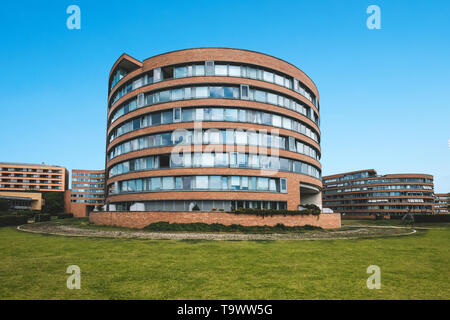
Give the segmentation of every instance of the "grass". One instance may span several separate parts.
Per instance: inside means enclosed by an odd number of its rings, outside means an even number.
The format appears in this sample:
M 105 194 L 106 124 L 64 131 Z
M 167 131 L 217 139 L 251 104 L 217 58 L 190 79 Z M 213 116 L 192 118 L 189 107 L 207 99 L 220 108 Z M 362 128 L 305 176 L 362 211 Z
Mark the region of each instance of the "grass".
M 450 279 L 449 257 L 450 224 L 441 224 L 440 228 L 420 231 L 416 235 L 401 237 L 358 240 L 296 241 L 190 241 L 105 239 L 50 236 L 20 232 L 12 227 L 0 227 L 0 299 L 450 299 Z M 381 268 L 381 290 L 369 290 L 366 286 L 366 268 L 373 263 Z M 81 268 L 81 290 L 66 289 L 66 268 L 73 263 Z

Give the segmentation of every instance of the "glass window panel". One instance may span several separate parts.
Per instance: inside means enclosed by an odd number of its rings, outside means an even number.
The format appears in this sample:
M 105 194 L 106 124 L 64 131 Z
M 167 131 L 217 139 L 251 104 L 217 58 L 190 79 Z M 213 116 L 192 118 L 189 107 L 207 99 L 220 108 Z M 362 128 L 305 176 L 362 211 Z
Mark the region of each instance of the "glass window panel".
M 151 122 L 152 120 L 152 125 L 160 125 L 161 123 L 161 113 L 159 112 L 155 113 L 154 112 L 151 116 L 152 118 Z
M 273 126 L 280 127 L 281 127 L 281 117 L 277 115 L 273 115 L 272 118 L 272 122 Z
M 216 153 L 215 156 L 215 166 L 220 167 L 227 167 L 228 165 L 228 153 Z
M 211 120 L 216 121 L 223 121 L 223 116 L 224 118 L 223 112 L 224 114 L 224 109 L 220 108 L 214 108 L 212 109 L 211 110 Z
M 275 74 L 274 81 L 275 79 L 275 83 L 279 85 L 284 86 L 284 77 L 281 76 L 277 74 Z
M 268 103 L 277 105 L 278 103 L 278 96 L 275 94 L 271 93 L 267 93 L 267 101 Z
M 228 121 L 234 121 L 234 122 L 238 120 L 238 110 L 236 109 L 226 109 L 225 112 L 225 120 Z
M 205 66 L 203 65 L 196 65 L 195 68 L 195 76 L 204 76 L 205 74 Z
M 196 87 L 195 90 L 195 97 L 198 98 L 207 98 L 208 96 L 208 87 Z
M 247 73 L 248 77 L 252 79 L 256 79 L 257 75 L 256 69 L 254 68 L 248 67 L 247 69 Z
M 224 92 L 223 87 L 210 87 L 210 97 L 213 98 L 223 98 L 224 96 Z
M 173 121 L 173 111 L 166 111 L 162 113 L 162 120 L 163 124 L 165 124 L 172 123 Z
M 231 176 L 230 179 L 230 186 L 232 190 L 239 190 L 240 188 L 240 176 Z
M 215 68 L 215 75 L 218 76 L 227 76 L 227 65 L 217 65 L 216 63 Z
M 170 101 L 170 90 L 165 90 L 167 91 L 163 91 L 159 92 L 159 102 L 166 102 Z
M 175 67 L 174 73 L 174 77 L 177 78 L 182 78 L 187 77 L 188 73 L 187 72 L 187 67 L 177 67 L 176 69 Z
M 246 145 L 247 143 L 247 132 L 240 131 L 236 131 L 235 133 L 236 139 L 236 144 Z
M 175 186 L 174 183 L 174 178 L 172 177 L 163 177 L 162 180 L 162 189 L 165 190 L 173 190 Z
M 209 187 L 208 180 L 208 176 L 196 176 L 195 179 L 195 188 L 198 189 L 208 189 Z
M 213 167 L 214 165 L 214 154 L 210 153 L 203 153 L 201 157 L 201 166 L 204 167 Z
M 151 190 L 160 190 L 161 188 L 161 178 L 159 177 L 154 177 L 156 178 L 151 178 Z
M 227 98 L 234 98 L 234 89 L 236 88 L 230 87 L 224 87 L 224 97 Z
M 221 176 L 210 176 L 209 183 L 209 189 L 213 189 L 218 190 L 222 189 L 222 183 Z
M 244 190 L 248 190 L 249 188 L 249 177 L 245 176 L 242 176 L 241 179 L 241 189 Z
M 255 95 L 254 99 L 259 102 L 266 102 L 266 92 L 258 90 L 254 90 L 254 95 Z
M 264 71 L 263 73 L 263 77 L 264 81 L 271 82 L 273 82 L 273 78 L 274 74 L 270 72 Z
M 183 178 L 182 176 L 183 182 L 183 190 L 190 190 L 192 185 L 192 177 L 190 176 L 184 176 Z
M 200 108 L 196 108 L 198 109 L 195 109 L 195 120 L 198 121 L 203 121 L 204 119 L 204 109 Z
M 229 68 L 229 76 L 231 76 L 240 77 L 241 75 L 241 67 L 239 66 L 230 65 Z
M 183 99 L 183 89 L 179 88 L 181 89 L 173 89 L 172 92 L 172 100 L 174 100 L 174 101 Z
M 257 180 L 257 190 L 262 191 L 268 190 L 269 186 L 269 178 L 262 177 L 258 177 Z

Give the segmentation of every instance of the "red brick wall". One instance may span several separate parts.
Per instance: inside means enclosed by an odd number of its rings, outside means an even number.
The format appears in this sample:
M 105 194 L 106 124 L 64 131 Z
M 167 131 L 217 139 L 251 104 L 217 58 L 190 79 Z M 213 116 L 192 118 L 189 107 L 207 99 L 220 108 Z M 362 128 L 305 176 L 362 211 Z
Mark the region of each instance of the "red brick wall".
M 99 225 L 107 225 L 120 226 L 134 228 L 142 228 L 152 223 L 164 221 L 171 223 L 193 223 L 197 222 L 210 224 L 214 223 L 218 223 L 226 225 L 237 224 L 248 226 L 262 226 L 264 225 L 273 226 L 277 224 L 283 224 L 286 226 L 300 226 L 309 225 L 321 227 L 325 229 L 337 228 L 341 228 L 341 217 L 338 213 L 314 215 L 284 216 L 261 217 L 253 215 L 236 214 L 221 212 L 92 212 L 89 218 L 90 222 Z

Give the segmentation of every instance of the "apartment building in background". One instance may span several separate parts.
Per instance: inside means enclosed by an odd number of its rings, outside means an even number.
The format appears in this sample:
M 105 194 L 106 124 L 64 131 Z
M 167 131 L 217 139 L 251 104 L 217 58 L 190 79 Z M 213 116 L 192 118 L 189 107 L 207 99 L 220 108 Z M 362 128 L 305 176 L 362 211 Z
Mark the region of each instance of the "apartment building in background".
M 85 217 L 90 215 L 88 214 L 98 207 L 104 206 L 104 189 L 105 177 L 104 170 L 85 170 L 76 169 L 72 170 L 71 189 L 65 195 L 65 212 L 73 213 L 75 217 Z
M 328 208 L 347 216 L 367 216 L 379 214 L 388 215 L 403 215 L 409 212 L 413 214 L 432 214 L 435 205 L 433 176 L 426 174 L 396 174 L 378 175 L 374 169 L 370 169 L 330 175 L 323 177 L 323 207 Z
M 65 192 L 68 188 L 68 172 L 66 168 L 58 166 L 43 164 L 34 164 L 18 163 L 0 162 L 0 191 L 21 191 L 30 190 L 43 192 L 50 191 Z
M 449 208 L 450 204 L 450 193 L 439 193 L 441 194 L 436 193 L 435 196 L 434 210 L 435 214 L 447 214 L 450 212 Z

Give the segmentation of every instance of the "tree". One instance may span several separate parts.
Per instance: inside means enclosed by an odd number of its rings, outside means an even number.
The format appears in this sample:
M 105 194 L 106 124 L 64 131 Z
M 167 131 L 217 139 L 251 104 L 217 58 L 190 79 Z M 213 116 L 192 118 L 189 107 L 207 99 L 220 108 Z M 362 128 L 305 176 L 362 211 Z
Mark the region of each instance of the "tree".
M 42 195 L 44 202 L 44 204 L 42 208 L 42 212 L 43 212 L 53 215 L 64 212 L 64 193 L 62 192 L 43 192 Z

